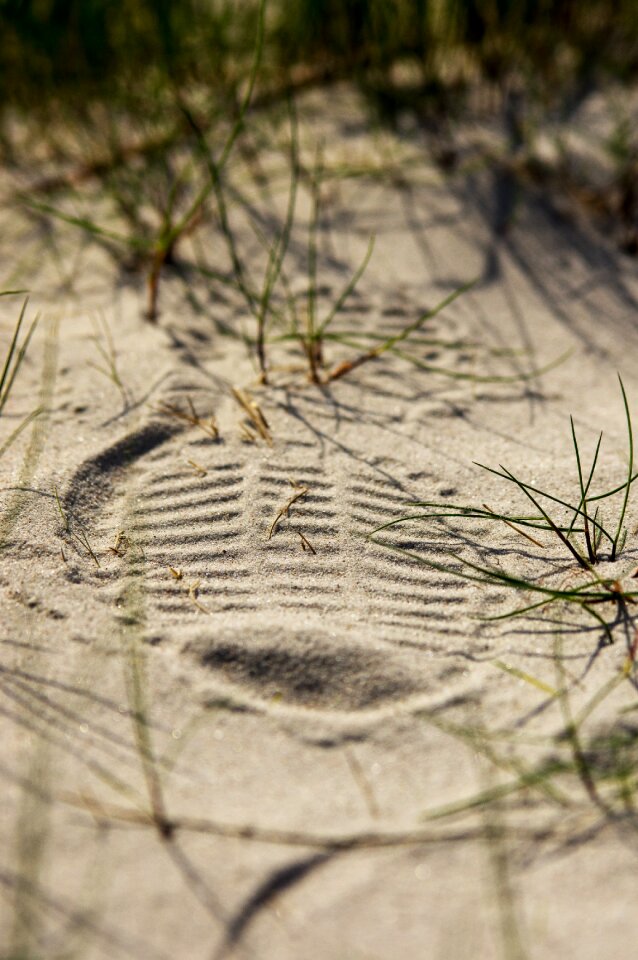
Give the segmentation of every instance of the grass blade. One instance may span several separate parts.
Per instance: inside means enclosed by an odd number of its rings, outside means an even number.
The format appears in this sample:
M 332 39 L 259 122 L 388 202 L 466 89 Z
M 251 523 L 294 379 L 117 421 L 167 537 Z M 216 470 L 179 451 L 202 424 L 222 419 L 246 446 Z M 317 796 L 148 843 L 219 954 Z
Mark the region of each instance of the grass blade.
M 405 327 L 400 333 L 388 338 L 378 345 L 360 355 L 353 360 L 344 362 L 340 364 L 330 372 L 326 379 L 330 382 L 338 379 L 365 363 L 379 357 L 384 353 L 391 350 L 399 343 L 405 340 L 420 329 L 427 321 L 435 316 L 451 303 L 476 284 L 478 280 L 474 279 L 453 291 L 430 310 L 420 315 L 417 320 Z
M 40 415 L 43 411 L 43 407 L 38 407 L 26 416 L 15 430 L 10 435 L 6 441 L 0 447 L 0 458 L 4 454 L 28 425 Z
M 528 381 L 536 378 L 554 369 L 560 365 L 572 354 L 570 350 L 542 367 L 526 372 L 509 375 L 485 375 L 465 373 L 444 368 L 422 361 L 404 351 L 390 347 L 391 351 L 402 358 L 407 360 L 420 369 L 433 373 L 437 373 L 458 380 L 466 380 L 476 383 L 515 383 Z
M 376 237 L 371 234 L 365 255 L 359 266 L 346 285 L 327 316 L 324 320 L 318 327 L 316 332 L 318 337 L 323 337 L 324 332 L 333 320 L 355 288 L 365 271 L 371 258 L 375 245 Z
M 628 501 L 632 479 L 633 461 L 633 434 L 631 418 L 625 389 L 620 375 L 618 375 L 622 395 L 626 418 L 628 435 L 629 457 L 628 478 L 625 485 L 625 492 L 616 532 L 613 542 L 611 557 L 612 562 L 616 559 L 617 548 L 622 529 Z
M 8 386 L 5 390 L 5 382 L 7 382 L 10 375 L 9 373 L 13 356 L 15 352 L 20 331 L 28 301 L 29 300 L 25 300 L 20 313 L 6 357 L 2 373 L 0 376 L 0 412 L 5 403 L 9 392 Z
M 473 461 L 476 465 L 489 472 L 504 479 L 514 482 L 520 487 L 538 494 L 560 505 L 581 516 L 583 515 L 583 511 L 572 504 L 534 486 L 514 478 L 507 472 L 501 472 L 477 461 Z M 609 532 L 595 519 L 596 513 L 593 518 L 589 517 L 590 522 L 595 529 L 600 531 L 601 535 L 605 535 L 612 544 L 613 540 Z M 588 502 L 599 498 L 588 498 Z M 617 489 L 622 490 L 625 485 L 622 485 Z
M 555 534 L 556 534 L 576 560 L 579 565 L 585 569 L 589 570 L 589 564 L 576 549 L 567 538 L 535 497 L 533 497 L 522 483 L 502 465 L 501 468 L 510 478 L 525 494 L 541 513 Z
M 600 432 L 592 464 L 587 482 L 584 488 L 584 494 L 587 502 L 591 499 L 586 496 L 589 490 L 595 470 L 602 440 L 603 432 Z M 594 529 L 594 553 L 597 553 L 598 545 L 602 535 L 599 530 Z M 570 533 L 578 515 L 576 512 L 569 529 Z M 581 502 L 579 505 L 579 511 L 585 507 L 585 502 L 581 497 Z M 598 513 L 597 509 L 594 515 L 594 526 L 595 528 Z M 582 485 L 581 487 L 581 495 L 582 493 Z M 572 426 L 573 429 L 573 421 Z
M 588 556 L 591 563 L 596 562 L 596 557 L 590 534 L 587 510 L 586 491 L 584 486 L 580 455 L 573 418 L 570 414 L 571 433 L 575 451 L 579 481 L 581 496 L 579 507 L 583 512 L 585 537 Z M 594 467 L 600 443 L 600 439 L 594 461 Z M 590 473 L 590 481 L 593 474 L 593 467 Z M 574 522 L 577 515 L 575 512 L 574 517 Z
M 257 317 L 257 333 L 256 348 L 262 382 L 267 383 L 265 339 L 266 321 L 270 308 L 273 291 L 282 272 L 283 264 L 289 245 L 294 222 L 299 175 L 298 136 L 297 119 L 292 99 L 288 100 L 290 120 L 291 139 L 290 146 L 290 158 L 291 176 L 286 214 L 280 235 L 270 248 Z
M 32 336 L 39 320 L 39 314 L 35 317 L 23 342 L 18 349 L 17 343 L 20 331 L 27 308 L 28 298 L 26 298 L 22 307 L 0 377 L 0 414 L 7 401 L 14 382 L 26 354 Z

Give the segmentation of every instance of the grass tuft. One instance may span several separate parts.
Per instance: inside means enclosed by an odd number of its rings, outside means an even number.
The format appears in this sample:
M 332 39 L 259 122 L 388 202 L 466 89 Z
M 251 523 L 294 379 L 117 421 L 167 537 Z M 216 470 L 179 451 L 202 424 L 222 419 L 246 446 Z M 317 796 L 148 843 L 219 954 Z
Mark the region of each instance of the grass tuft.
M 603 628 L 606 641 L 611 642 L 613 625 L 631 622 L 628 606 L 638 600 L 638 591 L 623 585 L 624 576 L 605 578 L 596 573 L 595 566 L 602 561 L 613 562 L 620 558 L 627 538 L 625 521 L 632 484 L 638 477 L 633 468 L 633 430 L 625 388 L 619 376 L 628 436 L 628 474 L 624 484 L 595 495 L 589 493 L 601 449 L 602 433 L 598 439 L 591 467 L 585 482 L 581 455 L 572 417 L 570 421 L 572 439 L 576 456 L 579 490 L 578 502 L 571 503 L 549 492 L 522 481 L 502 464 L 499 470 L 479 464 L 482 469 L 515 485 L 536 509 L 537 513 L 513 514 L 493 510 L 484 503 L 481 507 L 420 500 L 412 505 L 416 508 L 426 508 L 427 512 L 410 513 L 376 527 L 368 536 L 372 541 L 411 558 L 430 568 L 477 583 L 508 588 L 538 596 L 533 601 L 509 611 L 481 619 L 495 621 L 521 616 L 558 603 L 574 605 L 583 610 Z M 451 519 L 470 520 L 504 524 L 539 547 L 544 548 L 542 542 L 524 532 L 529 528 L 548 533 L 556 538 L 581 570 L 588 574 L 588 580 L 573 587 L 553 587 L 524 575 L 507 572 L 486 563 L 476 563 L 451 551 L 447 554 L 448 562 L 438 562 L 379 538 L 379 534 L 410 522 L 446 522 Z M 623 494 L 614 533 L 604 525 L 597 506 L 592 516 L 589 504 Z M 600 613 L 598 608 L 612 604 L 616 614 L 612 619 Z M 550 504 L 562 507 L 567 519 L 550 515 Z M 600 553 L 602 543 L 609 545 L 609 553 Z

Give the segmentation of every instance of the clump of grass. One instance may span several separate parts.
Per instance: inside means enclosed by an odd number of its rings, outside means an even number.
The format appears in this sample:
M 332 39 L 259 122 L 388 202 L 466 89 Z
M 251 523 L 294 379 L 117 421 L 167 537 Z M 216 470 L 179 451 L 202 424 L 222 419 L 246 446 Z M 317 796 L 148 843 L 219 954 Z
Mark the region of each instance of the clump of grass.
M 515 486 L 538 511 L 530 514 L 498 512 L 484 504 L 480 507 L 431 501 L 417 501 L 412 506 L 428 510 L 400 517 L 376 528 L 370 535 L 375 542 L 404 554 L 429 567 L 473 582 L 536 594 L 538 599 L 520 608 L 483 619 L 500 620 L 523 615 L 555 603 L 576 605 L 584 610 L 602 626 L 608 641 L 612 640 L 611 629 L 616 622 L 629 622 L 628 604 L 634 603 L 638 597 L 638 590 L 624 588 L 621 577 L 610 578 L 600 577 L 594 566 L 603 561 L 613 562 L 620 558 L 626 544 L 627 532 L 625 521 L 632 485 L 638 477 L 633 461 L 634 447 L 632 422 L 625 388 L 619 375 L 628 439 L 628 467 L 626 481 L 598 494 L 590 493 L 602 443 L 602 431 L 599 435 L 589 471 L 585 472 L 573 420 L 570 416 L 571 437 L 574 448 L 578 480 L 578 496 L 574 503 L 520 479 L 501 464 L 499 470 L 480 464 L 476 465 Z M 378 533 L 411 521 L 441 522 L 449 519 L 474 520 L 504 524 L 542 549 L 543 543 L 525 532 L 530 529 L 551 535 L 556 538 L 579 568 L 589 575 L 588 580 L 573 587 L 555 587 L 490 566 L 473 562 L 453 552 L 446 554 L 453 564 L 440 563 L 379 539 Z M 614 497 L 621 497 L 615 520 L 605 523 L 600 505 Z M 616 615 L 612 623 L 598 612 L 598 606 L 610 604 L 615 605 Z M 555 513 L 556 507 L 562 508 L 562 517 Z
M 145 269 L 147 294 L 145 317 L 155 323 L 159 316 L 160 283 L 165 267 L 176 264 L 176 251 L 179 244 L 206 220 L 210 197 L 216 202 L 218 219 L 228 241 L 226 203 L 222 187 L 222 175 L 243 125 L 254 91 L 262 55 L 266 0 L 260 0 L 256 9 L 256 25 L 252 61 L 247 77 L 246 87 L 240 102 L 223 116 L 219 105 L 223 98 L 221 89 L 209 92 L 215 105 L 213 118 L 226 126 L 226 134 L 219 137 L 221 144 L 215 152 L 209 149 L 201 127 L 178 87 L 171 87 L 168 108 L 197 139 L 195 157 L 189 149 L 184 160 L 178 160 L 178 169 L 171 159 L 170 148 L 176 145 L 168 138 L 158 151 L 151 150 L 140 170 L 130 165 L 112 172 L 107 170 L 104 181 L 116 209 L 128 225 L 128 232 L 106 228 L 92 216 L 70 214 L 53 204 L 28 197 L 23 198 L 27 208 L 78 228 L 98 242 L 127 256 Z M 205 175 L 202 184 L 198 180 L 195 160 L 204 157 Z M 142 212 L 145 207 L 153 212 L 154 222 L 150 226 Z M 117 143 L 113 155 L 126 157 L 127 150 Z
M 294 336 L 298 338 L 307 359 L 308 367 L 308 375 L 311 382 L 318 384 L 322 382 L 321 370 L 324 364 L 324 343 L 327 329 L 348 298 L 353 293 L 371 258 L 374 246 L 374 237 L 371 237 L 363 260 L 346 284 L 323 320 L 319 318 L 317 308 L 318 233 L 321 208 L 321 189 L 323 177 L 323 162 L 320 149 L 310 179 L 312 210 L 308 231 L 308 251 L 307 255 L 308 285 L 305 324 L 299 329 L 296 312 L 293 317 Z
M 38 314 L 32 321 L 24 338 L 20 344 L 20 335 L 28 303 L 28 297 L 24 302 L 14 329 L 11 341 L 6 354 L 0 375 L 0 417 L 2 415 L 20 369 L 23 363 L 32 337 L 39 320 Z M 26 416 L 0 447 L 0 456 L 2 456 L 13 443 L 24 429 L 43 411 L 39 406 Z M 2 291 L 0 296 L 12 295 L 24 291 Z
M 527 76 L 546 95 L 556 95 L 605 72 L 625 82 L 635 76 L 637 65 L 635 5 L 631 0 L 591 0 L 590 4 L 552 0 L 540 4 L 511 0 L 488 3 L 483 0 L 441 0 L 434 4 L 404 0 L 362 0 L 345 4 L 336 0 L 270 0 L 266 37 L 267 58 L 271 83 L 298 83 L 351 77 L 388 98 L 401 82 L 393 78 L 392 65 L 409 62 L 416 74 L 415 84 L 428 85 L 431 99 L 476 74 L 492 82 Z M 4 103 L 40 105 L 55 98 L 143 102 L 171 85 L 222 84 L 250 55 L 250 33 L 257 15 L 257 0 L 238 4 L 192 0 L 152 3 L 147 0 L 71 0 L 63 4 L 45 4 L 32 0 L 8 2 L 0 38 L 1 88 Z
M 273 285 L 280 279 L 284 289 L 284 314 L 288 319 L 288 329 L 270 339 L 269 344 L 298 343 L 304 356 L 309 381 L 317 385 L 327 385 L 341 379 L 364 365 L 388 355 L 399 357 L 425 372 L 460 380 L 484 383 L 504 383 L 530 380 L 562 363 L 566 354 L 541 367 L 513 375 L 482 375 L 431 363 L 418 355 L 423 348 L 459 349 L 478 346 L 465 341 L 422 336 L 425 325 L 476 285 L 476 279 L 463 283 L 430 308 L 423 311 L 396 333 L 389 336 L 382 331 L 338 329 L 335 322 L 347 301 L 355 291 L 371 260 L 375 245 L 375 235 L 370 236 L 364 255 L 336 295 L 324 315 L 320 315 L 317 290 L 319 266 L 318 235 L 321 217 L 322 187 L 329 175 L 324 166 L 321 151 L 318 149 L 314 167 L 306 172 L 311 204 L 307 242 L 307 267 L 308 283 L 303 305 L 299 303 L 288 287 L 282 261 L 288 246 L 295 204 L 290 205 L 282 233 L 286 243 L 271 245 L 269 259 L 277 264 Z M 257 352 L 262 383 L 267 381 L 265 338 L 266 324 L 262 314 L 258 319 Z M 346 349 L 353 355 L 335 364 L 327 355 L 327 345 Z M 291 193 L 297 193 L 295 178 Z M 272 286 L 267 294 L 272 298 Z

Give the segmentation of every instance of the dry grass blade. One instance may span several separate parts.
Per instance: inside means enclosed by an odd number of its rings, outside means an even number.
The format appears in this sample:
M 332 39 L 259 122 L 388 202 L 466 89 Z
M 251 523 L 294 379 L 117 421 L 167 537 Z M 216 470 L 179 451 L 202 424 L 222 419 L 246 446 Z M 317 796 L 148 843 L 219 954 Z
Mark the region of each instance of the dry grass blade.
M 509 527 L 518 534 L 524 537 L 529 541 L 539 547 L 544 549 L 545 545 L 520 529 L 507 519 L 501 516 L 500 519 Z M 483 504 L 483 507 L 492 515 L 496 517 L 495 513 L 487 504 Z
M 109 552 L 113 553 L 115 556 L 122 557 L 126 555 L 130 546 L 130 541 L 125 532 L 121 530 L 117 532 L 113 546 L 109 547 Z
M 114 544 L 108 548 L 108 551 L 115 556 L 122 558 L 134 550 L 138 558 L 142 559 L 146 559 L 144 550 L 141 544 L 128 535 L 125 531 L 121 530 L 116 533 Z
M 276 531 L 281 520 L 285 517 L 289 516 L 289 511 L 293 504 L 309 493 L 309 487 L 298 484 L 291 480 L 290 482 L 295 492 L 279 510 L 271 525 L 267 539 L 270 540 Z M 315 552 L 306 539 L 300 534 L 303 546 L 304 542 L 308 545 L 303 547 L 305 549 L 310 548 L 314 554 Z
M 248 392 L 236 387 L 232 387 L 232 393 L 236 401 L 248 417 L 250 422 L 260 437 L 271 446 L 273 442 L 270 427 L 260 407 Z M 248 433 L 250 440 L 255 439 Z
M 184 410 L 175 404 L 163 400 L 157 407 L 159 412 L 175 418 L 187 423 L 200 429 L 210 438 L 214 440 L 218 440 L 220 435 L 216 418 L 212 415 L 208 418 L 200 417 L 197 413 L 191 398 L 187 397 L 188 410 Z
M 188 463 L 199 477 L 203 477 L 207 476 L 208 472 L 206 468 L 205 468 L 197 462 L 191 459 L 187 459 L 186 463 Z
M 253 444 L 257 442 L 258 436 L 245 422 L 241 421 L 238 424 L 238 428 L 241 440 L 245 443 Z
M 199 600 L 199 591 L 201 580 L 196 580 L 189 584 L 187 588 L 188 597 L 195 606 L 202 612 L 206 614 L 210 614 L 210 610 L 204 603 Z

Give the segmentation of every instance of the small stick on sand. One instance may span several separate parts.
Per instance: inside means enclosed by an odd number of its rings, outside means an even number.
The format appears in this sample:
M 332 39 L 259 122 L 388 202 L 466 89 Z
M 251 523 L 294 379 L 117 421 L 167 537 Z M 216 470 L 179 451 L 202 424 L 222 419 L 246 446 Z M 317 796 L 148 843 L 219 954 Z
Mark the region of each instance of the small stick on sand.
M 297 530 L 298 535 L 300 538 L 302 549 L 304 551 L 310 551 L 314 555 L 316 555 L 316 550 L 304 535 L 301 531 Z

